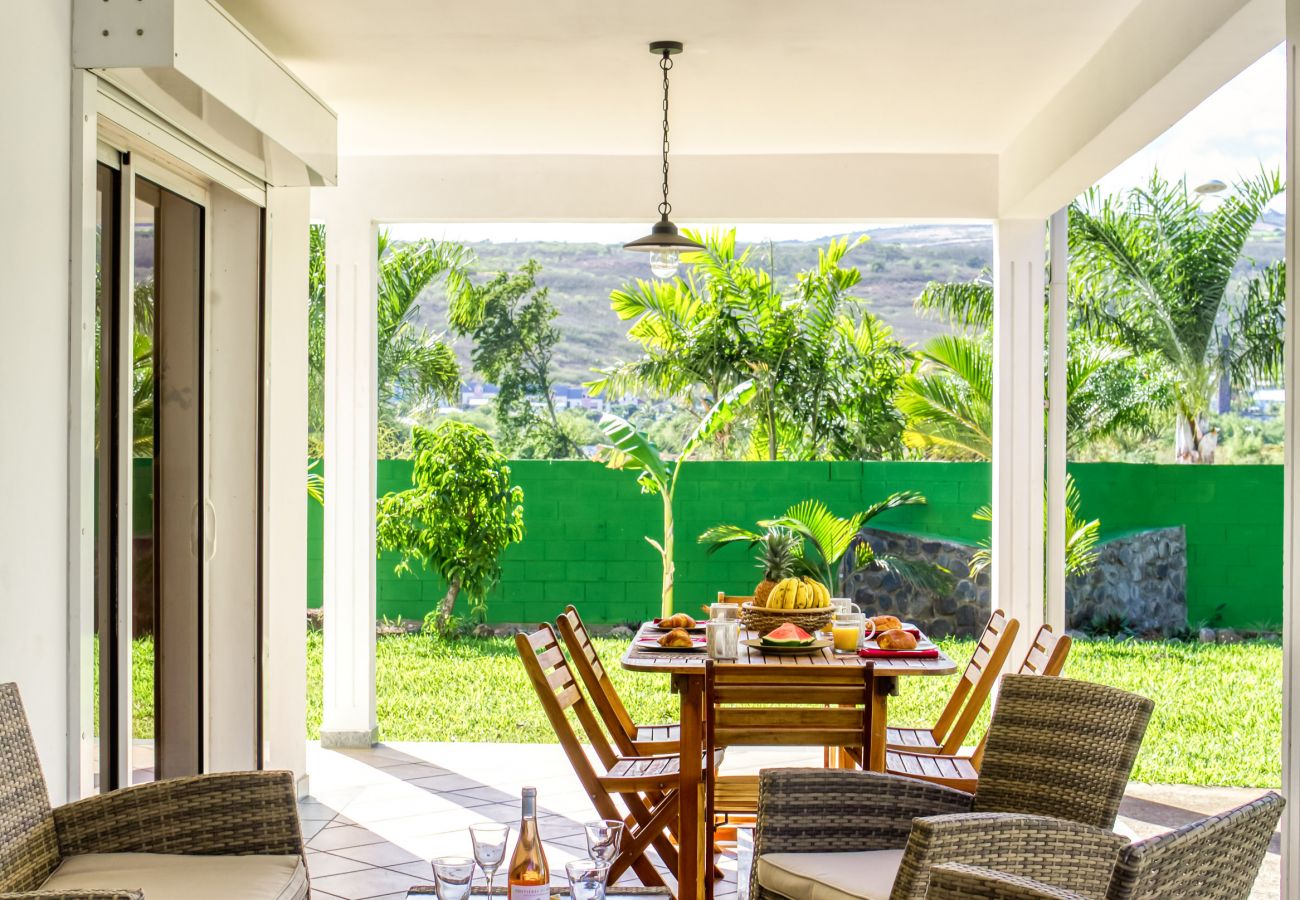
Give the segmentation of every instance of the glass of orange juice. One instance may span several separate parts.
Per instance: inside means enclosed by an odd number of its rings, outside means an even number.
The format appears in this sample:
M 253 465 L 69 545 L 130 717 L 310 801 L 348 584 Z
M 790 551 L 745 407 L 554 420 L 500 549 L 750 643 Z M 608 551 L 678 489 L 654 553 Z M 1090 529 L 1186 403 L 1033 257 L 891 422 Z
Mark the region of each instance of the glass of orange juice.
M 832 626 L 833 646 L 836 653 L 855 653 L 862 642 L 865 632 L 866 618 L 864 614 L 859 612 L 837 612 Z

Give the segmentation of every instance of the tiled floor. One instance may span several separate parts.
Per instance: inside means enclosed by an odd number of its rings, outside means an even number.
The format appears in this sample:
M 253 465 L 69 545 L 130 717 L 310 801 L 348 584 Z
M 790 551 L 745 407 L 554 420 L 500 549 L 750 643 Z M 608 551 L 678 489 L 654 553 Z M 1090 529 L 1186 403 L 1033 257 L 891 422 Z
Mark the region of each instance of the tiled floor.
M 440 855 L 470 855 L 469 825 L 481 821 L 518 822 L 520 791 L 525 784 L 538 787 L 541 831 L 553 873 L 563 873 L 563 862 L 586 855 L 582 823 L 596 816 L 560 748 L 555 745 L 392 743 L 361 751 L 327 751 L 309 744 L 310 797 L 300 804 L 314 897 L 355 899 L 402 898 L 410 885 L 432 881 L 428 860 Z M 1122 809 L 1119 829 L 1133 837 L 1145 836 L 1233 806 L 1263 792 L 1256 790 L 1133 785 Z M 734 748 L 728 753 L 727 771 L 753 771 L 768 765 L 820 765 L 820 753 Z M 747 841 L 742 840 L 739 859 L 732 855 L 720 862 L 727 879 L 717 889 L 718 900 L 738 900 L 736 870 L 748 871 Z M 1278 838 L 1274 839 L 1253 898 L 1278 898 Z

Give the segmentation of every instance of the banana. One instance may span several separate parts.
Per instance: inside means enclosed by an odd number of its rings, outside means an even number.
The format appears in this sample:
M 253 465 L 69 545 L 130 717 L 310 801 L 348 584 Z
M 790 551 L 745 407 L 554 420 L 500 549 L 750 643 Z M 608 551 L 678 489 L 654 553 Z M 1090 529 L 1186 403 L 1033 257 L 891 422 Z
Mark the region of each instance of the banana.
M 798 589 L 798 609 L 807 609 L 811 607 L 812 603 L 812 589 L 807 583 L 801 582 Z

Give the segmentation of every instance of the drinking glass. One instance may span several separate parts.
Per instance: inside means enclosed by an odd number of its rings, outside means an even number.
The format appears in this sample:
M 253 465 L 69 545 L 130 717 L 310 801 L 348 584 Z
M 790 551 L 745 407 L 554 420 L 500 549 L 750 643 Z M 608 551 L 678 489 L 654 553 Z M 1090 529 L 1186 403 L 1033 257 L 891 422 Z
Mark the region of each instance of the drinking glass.
M 571 900 L 604 900 L 607 880 L 610 866 L 605 861 L 594 859 L 583 859 L 566 863 L 565 868 L 569 883 Z
M 864 638 L 866 627 L 866 618 L 863 613 L 838 613 L 833 623 L 833 632 L 834 652 L 839 653 L 856 653 Z
M 439 900 L 462 900 L 469 895 L 472 882 L 475 863 L 472 859 L 460 857 L 443 857 L 432 860 L 432 864 L 436 893 Z
M 625 823 L 619 820 L 605 819 L 584 824 L 590 857 L 596 860 L 611 864 L 618 854 Z
M 494 823 L 481 823 L 469 826 L 473 845 L 474 859 L 487 878 L 488 895 L 491 896 L 496 872 L 504 861 L 509 831 L 509 825 Z

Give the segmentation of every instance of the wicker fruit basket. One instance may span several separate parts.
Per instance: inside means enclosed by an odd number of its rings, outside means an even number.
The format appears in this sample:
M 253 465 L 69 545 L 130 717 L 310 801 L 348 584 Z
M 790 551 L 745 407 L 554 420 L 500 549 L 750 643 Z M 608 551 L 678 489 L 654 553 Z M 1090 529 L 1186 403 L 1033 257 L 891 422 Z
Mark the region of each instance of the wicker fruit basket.
M 834 606 L 798 610 L 786 609 L 771 609 L 756 606 L 751 602 L 741 604 L 740 617 L 743 625 L 761 636 L 787 622 L 792 623 L 806 631 L 811 632 L 824 627 L 833 620 Z

